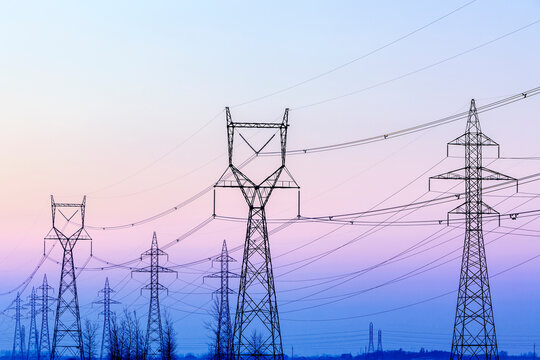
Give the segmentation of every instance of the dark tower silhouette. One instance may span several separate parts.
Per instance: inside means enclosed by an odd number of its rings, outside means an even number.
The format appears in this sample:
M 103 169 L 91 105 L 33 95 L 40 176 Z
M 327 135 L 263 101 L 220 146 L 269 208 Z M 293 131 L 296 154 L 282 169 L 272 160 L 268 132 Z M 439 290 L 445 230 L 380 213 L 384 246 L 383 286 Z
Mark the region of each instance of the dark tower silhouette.
M 13 344 L 12 351 L 12 360 L 19 360 L 23 358 L 24 354 L 24 335 L 22 331 L 21 324 L 21 311 L 22 309 L 20 295 L 18 292 L 16 298 L 13 302 L 12 305 L 9 309 L 11 310 L 15 310 L 15 328 Z
M 116 292 L 110 288 L 108 277 L 106 277 L 105 284 L 103 289 L 99 291 L 98 295 L 102 294 L 103 298 L 93 303 L 98 304 L 103 304 L 103 310 L 99 315 L 103 315 L 104 321 L 102 333 L 101 349 L 100 354 L 100 359 L 105 359 L 110 357 L 108 357 L 111 341 L 111 311 L 110 306 L 113 304 L 119 304 L 119 302 L 111 299 L 111 293 Z
M 383 355 L 382 338 L 382 332 L 379 328 L 378 333 L 378 337 L 377 354 L 377 360 L 381 360 L 383 359 Z
M 48 295 L 49 291 L 53 291 L 53 288 L 48 285 L 47 278 L 44 274 L 42 285 L 37 289 L 41 291 L 40 307 L 41 315 L 41 327 L 39 340 L 38 359 L 49 359 L 51 354 L 51 346 L 50 341 L 49 326 L 48 315 L 51 310 L 49 305 L 49 301 L 53 301 L 56 299 Z
M 484 214 L 498 215 L 497 211 L 482 201 L 482 181 L 487 180 L 503 180 L 507 181 L 515 179 L 484 167 L 482 163 L 482 147 L 487 146 L 497 147 L 499 155 L 499 145 L 481 131 L 477 110 L 473 99 L 470 106 L 465 134 L 448 143 L 448 147 L 452 145 L 465 146 L 465 167 L 436 176 L 429 179 L 456 179 L 465 181 L 465 202 L 449 212 L 449 214 L 465 214 L 465 235 L 458 295 L 452 344 L 451 355 L 451 360 L 498 360 L 498 353 L 495 326 L 483 235 L 482 220 Z
M 233 122 L 228 106 L 226 112 L 228 143 L 228 156 L 229 164 L 227 169 L 215 185 L 215 187 L 233 188 L 240 188 L 249 209 L 236 314 L 233 333 L 234 341 L 234 352 L 237 360 L 252 359 L 269 359 L 280 360 L 284 358 L 270 250 L 265 208 L 274 189 L 300 189 L 285 165 L 288 122 L 288 109 L 285 110 L 282 122 L 278 123 L 238 122 Z M 257 151 L 239 131 L 245 129 L 270 129 L 279 133 L 281 148 L 281 162 L 277 169 L 257 184 L 233 164 L 234 140 L 235 130 L 257 156 L 270 142 L 274 138 L 275 134 L 261 147 Z M 232 175 L 235 180 L 226 180 Z
M 36 323 L 37 311 L 37 303 L 39 299 L 36 293 L 35 288 L 33 288 L 30 297 L 29 295 L 30 317 L 30 323 L 28 344 L 27 353 L 27 360 L 33 360 L 38 358 L 39 350 L 39 337 Z
M 26 353 L 25 346 L 25 327 L 23 324 L 21 327 L 22 349 L 22 355 L 24 359 L 24 354 Z
M 373 359 L 374 351 L 375 353 L 374 345 L 374 341 L 373 324 L 374 323 L 370 322 L 369 327 L 369 334 L 368 353 L 368 359 Z
M 63 249 L 63 258 L 58 292 L 56 313 L 51 354 L 51 359 L 67 357 L 84 360 L 84 355 L 76 279 L 74 260 L 74 247 L 79 240 L 92 240 L 85 229 L 85 209 L 86 195 L 81 203 L 56 203 L 51 194 L 52 222 L 52 228 L 44 239 L 59 241 Z M 73 221 L 75 217 L 78 221 Z
M 221 263 L 221 271 L 204 277 L 211 278 L 218 278 L 222 281 L 220 288 L 214 292 L 218 294 L 220 300 L 218 310 L 218 319 L 216 339 L 216 351 L 218 360 L 232 360 L 233 354 L 233 342 L 229 300 L 229 294 L 234 293 L 234 291 L 229 288 L 229 278 L 237 278 L 240 276 L 229 271 L 229 262 L 235 262 L 236 260 L 228 255 L 226 242 L 224 239 L 222 246 L 222 251 L 220 255 L 212 259 L 213 261 Z
M 150 273 L 150 284 L 148 284 L 140 290 L 150 290 L 150 298 L 146 339 L 146 350 L 148 359 L 161 359 L 163 351 L 163 337 L 159 298 L 159 292 L 163 290 L 169 290 L 159 283 L 159 273 L 177 273 L 175 271 L 159 265 L 159 257 L 168 255 L 157 247 L 158 245 L 156 233 L 154 231 L 152 241 L 151 248 L 145 252 L 141 254 L 141 259 L 145 256 L 150 256 L 150 266 L 134 270 L 131 272 L 143 272 Z

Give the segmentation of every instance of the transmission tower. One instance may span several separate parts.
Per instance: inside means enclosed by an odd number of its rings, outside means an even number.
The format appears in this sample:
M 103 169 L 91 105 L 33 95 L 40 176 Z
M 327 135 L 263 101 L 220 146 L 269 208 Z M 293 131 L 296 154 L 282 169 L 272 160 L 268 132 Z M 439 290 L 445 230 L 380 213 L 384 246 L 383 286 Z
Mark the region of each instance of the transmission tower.
M 382 338 L 382 332 L 379 328 L 378 333 L 378 337 L 377 354 L 377 360 L 382 360 L 383 358 Z
M 44 276 L 42 285 L 37 290 L 41 290 L 41 299 L 40 303 L 41 317 L 41 329 L 40 333 L 39 342 L 38 358 L 41 359 L 41 358 L 48 359 L 50 358 L 51 350 L 50 338 L 49 329 L 48 314 L 52 311 L 49 305 L 49 301 L 57 300 L 53 297 L 49 296 L 49 292 L 54 289 L 48 285 L 46 274 Z
M 216 351 L 218 360 L 232 360 L 233 352 L 233 346 L 232 329 L 230 313 L 229 298 L 229 294 L 234 293 L 234 291 L 229 288 L 229 278 L 237 278 L 240 276 L 229 271 L 229 262 L 235 262 L 236 260 L 228 255 L 226 242 L 224 239 L 222 246 L 222 250 L 221 254 L 213 259 L 212 260 L 221 263 L 221 271 L 205 276 L 207 278 L 220 278 L 221 282 L 221 286 L 215 293 L 219 294 L 220 303 L 219 301 L 216 341 Z
M 228 108 L 226 108 L 227 133 L 228 137 L 228 167 L 214 187 L 235 188 L 240 189 L 249 207 L 249 211 L 236 314 L 233 334 L 234 340 L 234 352 L 237 360 L 256 358 L 284 359 L 283 349 L 269 243 L 265 207 L 274 189 L 299 189 L 298 185 L 288 170 L 285 165 L 288 122 L 288 109 L 285 110 L 282 123 L 233 122 Z M 257 156 L 270 142 L 275 134 L 257 151 L 240 132 L 241 129 L 269 129 L 279 132 L 281 148 L 281 162 L 278 168 L 258 184 L 252 180 L 233 164 L 234 142 L 235 130 Z M 235 180 L 226 180 L 231 174 Z
M 370 322 L 369 327 L 369 334 L 368 353 L 368 358 L 371 359 L 372 359 L 375 351 L 374 346 L 374 341 L 373 324 L 374 323 Z
M 21 327 L 22 349 L 22 355 L 24 359 L 24 354 L 26 353 L 25 348 L 25 327 L 23 324 Z
M 464 214 L 466 218 L 465 223 L 465 236 L 454 328 L 451 353 L 451 360 L 465 360 L 473 359 L 498 360 L 498 354 L 494 320 L 482 226 L 482 219 L 484 214 L 491 214 L 498 216 L 498 212 L 482 201 L 482 181 L 489 180 L 517 181 L 516 179 L 484 167 L 482 163 L 482 147 L 487 146 L 497 147 L 497 152 L 499 157 L 499 145 L 481 131 L 477 110 L 473 98 L 470 105 L 465 134 L 448 143 L 448 147 L 452 145 L 465 146 L 465 164 L 463 168 L 435 176 L 429 179 L 456 179 L 465 181 L 465 202 L 449 212 L 448 217 L 452 214 Z
M 12 360 L 19 360 L 23 358 L 24 350 L 24 335 L 22 331 L 21 324 L 21 308 L 22 310 L 20 294 L 18 292 L 16 298 L 13 302 L 9 310 L 15 310 L 15 328 L 13 344 L 12 353 Z
M 29 295 L 30 317 L 30 324 L 28 344 L 27 353 L 27 359 L 30 360 L 37 359 L 39 351 L 38 344 L 39 346 L 39 337 L 36 323 L 37 311 L 37 302 L 40 300 L 36 293 L 35 288 L 33 288 L 30 297 Z
M 150 256 L 150 266 L 134 270 L 131 272 L 143 272 L 150 273 L 150 282 L 140 290 L 150 290 L 150 298 L 146 339 L 147 359 L 158 359 L 162 358 L 163 344 L 163 338 L 159 299 L 159 291 L 168 289 L 159 283 L 159 273 L 178 273 L 168 268 L 159 265 L 159 256 L 169 256 L 157 247 L 158 245 L 156 233 L 154 231 L 153 235 L 151 249 L 141 254 L 141 259 L 145 256 Z
M 109 357 L 103 355 L 107 355 L 110 348 L 111 340 L 111 313 L 110 306 L 113 304 L 120 304 L 120 302 L 111 299 L 111 293 L 116 292 L 110 288 L 108 277 L 106 277 L 105 284 L 103 289 L 99 291 L 98 295 L 103 294 L 103 298 L 93 303 L 103 305 L 103 310 L 99 315 L 103 315 L 104 321 L 102 333 L 102 339 L 101 346 L 100 359 L 104 359 Z
M 44 239 L 59 241 L 63 249 L 63 256 L 59 287 L 51 353 L 51 359 L 65 357 L 63 356 L 84 360 L 84 355 L 76 281 L 73 250 L 78 240 L 92 240 L 84 228 L 85 220 L 85 208 L 86 196 L 81 203 L 56 203 L 51 194 L 52 222 L 52 228 Z

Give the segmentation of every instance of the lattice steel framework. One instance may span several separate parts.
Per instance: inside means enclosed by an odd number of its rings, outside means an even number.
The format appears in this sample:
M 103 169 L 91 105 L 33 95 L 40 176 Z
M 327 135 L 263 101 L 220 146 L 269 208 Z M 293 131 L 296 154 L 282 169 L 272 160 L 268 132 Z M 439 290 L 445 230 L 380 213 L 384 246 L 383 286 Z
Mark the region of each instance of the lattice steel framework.
M 79 240 L 92 240 L 85 228 L 85 211 L 86 195 L 81 203 L 56 203 L 51 194 L 52 222 L 52 228 L 44 239 L 59 241 L 63 249 L 63 256 L 58 295 L 51 353 L 51 359 L 67 357 L 84 360 L 84 352 L 81 329 L 80 315 L 76 282 L 76 277 L 74 261 L 74 247 Z M 75 219 L 80 221 L 73 221 Z
M 274 189 L 299 189 L 298 185 L 288 170 L 285 165 L 288 122 L 288 109 L 286 109 L 281 123 L 233 122 L 231 116 L 229 108 L 226 108 L 227 133 L 228 137 L 228 167 L 214 187 L 239 188 L 249 207 L 249 211 L 237 305 L 233 334 L 234 340 L 234 351 L 236 360 L 253 359 L 283 359 L 283 349 L 269 243 L 265 207 Z M 281 148 L 281 165 L 261 182 L 257 184 L 233 164 L 234 136 L 239 129 L 270 129 L 279 133 Z M 257 151 L 243 135 L 239 133 L 240 136 L 257 156 L 270 142 L 276 133 Z M 234 180 L 226 180 L 231 174 Z
M 218 320 L 216 338 L 216 350 L 218 360 L 232 360 L 233 354 L 233 341 L 229 299 L 229 295 L 235 292 L 229 288 L 229 278 L 237 278 L 240 276 L 229 271 L 229 262 L 235 262 L 235 259 L 228 255 L 226 242 L 224 239 L 222 246 L 222 251 L 220 255 L 212 259 L 213 261 L 221 263 L 221 271 L 205 276 L 207 278 L 219 278 L 221 281 L 221 285 L 219 289 L 214 292 L 219 296 Z
M 15 328 L 13 344 L 12 351 L 12 359 L 16 360 L 22 359 L 24 355 L 24 337 L 21 326 L 21 312 L 22 308 L 20 295 L 18 292 L 16 298 L 13 302 L 11 307 L 10 305 L 9 310 L 15 310 Z
M 51 345 L 50 340 L 49 327 L 48 314 L 52 311 L 49 305 L 49 301 L 53 301 L 57 300 L 53 297 L 49 296 L 49 291 L 53 291 L 52 287 L 48 285 L 47 278 L 44 274 L 42 285 L 37 289 L 41 291 L 40 307 L 41 317 L 41 325 L 39 341 L 38 359 L 49 359 L 51 354 Z
M 377 360 L 381 360 L 383 359 L 383 355 L 382 338 L 382 330 L 379 329 L 378 332 L 377 339 L 378 337 L 377 354 Z
M 367 352 L 368 352 L 367 358 L 369 359 L 373 359 L 375 351 L 374 346 L 374 335 L 373 324 L 374 323 L 370 322 L 369 327 L 369 339 Z
M 150 298 L 146 339 L 146 350 L 148 359 L 161 359 L 163 352 L 163 337 L 159 298 L 159 292 L 163 290 L 169 291 L 167 288 L 159 283 L 159 273 L 173 273 L 177 274 L 177 272 L 168 268 L 159 265 L 159 256 L 168 256 L 166 253 L 159 249 L 156 234 L 154 231 L 153 235 L 151 249 L 141 254 L 141 259 L 146 256 L 150 256 L 150 266 L 131 271 L 139 273 L 143 272 L 150 273 L 150 282 L 140 290 L 150 290 Z
M 102 299 L 94 302 L 96 304 L 103 304 L 103 310 L 100 314 L 104 317 L 104 322 L 102 332 L 102 337 L 100 355 L 100 359 L 108 358 L 111 341 L 111 305 L 116 304 L 121 304 L 118 301 L 111 299 L 111 294 L 115 292 L 114 290 L 110 288 L 108 277 L 106 277 L 105 284 L 103 289 L 99 291 L 98 296 L 102 294 Z
M 489 281 L 482 226 L 484 214 L 491 214 L 497 216 L 498 212 L 482 201 L 482 181 L 489 180 L 517 181 L 516 179 L 484 167 L 482 163 L 482 150 L 483 146 L 497 147 L 497 153 L 499 157 L 499 145 L 489 137 L 482 133 L 474 98 L 470 106 L 465 134 L 448 143 L 448 150 L 450 145 L 465 146 L 465 167 L 429 178 L 431 179 L 452 179 L 465 181 L 465 202 L 449 212 L 448 219 L 452 213 L 465 215 L 465 236 L 454 327 L 451 354 L 451 360 L 465 360 L 473 359 L 498 360 L 498 353 L 493 310 Z
M 29 296 L 30 316 L 30 323 L 28 344 L 27 351 L 27 359 L 37 359 L 39 352 L 39 338 L 36 321 L 37 313 L 37 304 L 40 299 L 36 292 L 35 288 L 32 288 L 31 296 Z

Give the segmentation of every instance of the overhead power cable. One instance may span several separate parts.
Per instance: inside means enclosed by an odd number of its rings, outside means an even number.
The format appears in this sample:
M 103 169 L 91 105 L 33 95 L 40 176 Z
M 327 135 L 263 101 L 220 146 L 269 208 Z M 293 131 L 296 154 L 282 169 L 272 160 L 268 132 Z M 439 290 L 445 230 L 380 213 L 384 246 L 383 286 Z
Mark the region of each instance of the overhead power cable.
M 315 106 L 330 102 L 357 94 L 402 79 L 437 66 L 444 63 L 482 48 L 502 39 L 540 23 L 540 19 L 519 28 L 491 40 L 483 43 L 454 55 L 417 69 L 393 78 L 367 87 L 344 94 L 336 96 L 305 105 L 291 108 L 292 111 L 298 110 Z
M 439 126 L 462 119 L 465 119 L 468 115 L 468 111 L 457 114 L 408 128 L 391 132 L 381 135 L 330 145 L 309 148 L 290 150 L 286 154 L 295 155 L 336 150 L 351 147 L 363 145 L 374 142 L 381 141 L 391 138 L 402 136 L 429 129 L 433 127 Z M 198 199 L 213 189 L 213 184 L 208 186 L 195 195 L 172 207 L 154 215 L 131 223 L 111 226 L 105 226 L 87 225 L 86 228 L 94 230 L 117 230 L 130 228 L 151 222 L 175 212 Z M 477 108 L 479 113 L 488 111 L 522 100 L 540 93 L 540 87 L 534 88 L 492 103 L 481 106 Z M 240 169 L 250 163 L 256 157 L 254 154 L 239 166 Z M 274 156 L 281 153 L 275 152 L 266 152 L 258 154 L 261 156 Z
M 326 298 L 337 298 L 339 299 L 328 302 L 299 309 L 291 310 L 286 312 L 294 312 L 313 308 L 334 303 L 335 302 L 344 300 L 354 296 L 362 294 L 366 292 L 410 278 L 435 269 L 448 263 L 459 259 L 460 255 L 454 257 L 439 264 L 433 265 L 440 260 L 454 253 L 461 251 L 462 247 L 456 249 L 407 273 L 385 282 L 370 288 L 346 294 L 332 296 Z M 533 219 L 529 220 L 517 228 L 513 228 L 509 231 L 503 233 L 499 236 L 487 242 L 488 245 L 499 240 L 504 237 L 513 233 L 534 221 L 538 219 L 540 215 L 536 215 Z M 301 298 L 296 301 L 305 299 L 331 289 L 353 279 L 352 277 L 339 283 Z M 513 208 L 515 209 L 533 200 L 531 198 L 520 205 Z M 360 271 L 354 278 L 363 274 L 368 271 Z M 374 268 L 384 265 L 384 262 L 374 265 Z M 491 230 L 486 233 L 497 233 L 495 230 Z M 505 201 L 507 199 L 499 201 L 499 204 Z M 289 302 L 295 302 L 294 300 Z
M 148 223 L 158 219 L 175 212 L 193 202 L 209 192 L 213 189 L 213 184 L 208 186 L 196 194 L 178 204 L 159 213 L 149 217 L 131 223 L 119 225 L 109 226 L 102 226 L 88 225 L 84 226 L 88 229 L 97 230 L 118 230 L 123 229 L 130 228 Z M 240 164 L 238 168 L 240 169 L 244 167 L 252 161 L 256 157 L 253 155 Z M 231 175 L 223 177 L 225 179 Z
M 451 290 L 432 297 L 404 305 L 383 310 L 359 315 L 353 315 L 345 317 L 338 318 L 316 319 L 299 319 L 281 318 L 286 321 L 301 322 L 317 322 L 338 321 L 342 321 L 361 318 L 374 316 L 405 309 L 428 302 L 453 294 L 457 292 L 457 290 Z M 501 275 L 514 269 L 524 265 L 536 259 L 540 258 L 540 254 L 537 254 L 529 258 L 490 276 L 492 277 L 496 277 Z
M 354 63 L 366 58 L 379 52 L 401 41 L 406 39 L 415 34 L 446 18 L 468 6 L 475 2 L 477 0 L 472 0 L 437 18 L 416 29 L 397 38 L 360 56 L 325 71 L 316 75 L 301 81 L 280 89 L 252 99 L 243 102 L 232 106 L 234 108 L 242 106 L 262 100 L 285 92 L 293 89 L 326 76 L 344 68 Z
M 389 132 L 378 135 L 360 139 L 328 145 L 295 149 L 287 151 L 287 155 L 297 155 L 330 151 L 359 146 L 403 136 L 426 130 L 451 123 L 460 120 L 466 119 L 468 115 L 468 111 L 464 111 L 459 113 L 399 130 Z M 490 111 L 539 94 L 540 92 L 540 86 L 535 88 L 521 92 L 503 99 L 478 107 L 478 113 Z M 263 156 L 277 156 L 282 153 L 273 150 L 272 152 L 264 152 L 259 155 Z
M 33 279 L 38 270 L 39 270 L 45 261 L 50 255 L 52 251 L 56 245 L 56 243 L 54 243 L 48 251 L 49 252 L 44 253 L 40 259 L 37 265 L 32 271 L 28 277 L 20 284 L 18 285 L 14 288 L 8 291 L 1 293 L 0 292 L 0 296 L 2 296 L 12 294 L 18 291 L 18 292 L 22 293 L 30 283 Z

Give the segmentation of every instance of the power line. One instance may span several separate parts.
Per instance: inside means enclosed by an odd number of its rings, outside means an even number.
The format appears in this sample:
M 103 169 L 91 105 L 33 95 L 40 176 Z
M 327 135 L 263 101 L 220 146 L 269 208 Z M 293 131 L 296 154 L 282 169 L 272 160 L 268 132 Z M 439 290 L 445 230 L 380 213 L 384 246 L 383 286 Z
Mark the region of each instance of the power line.
M 333 73 L 369 56 L 379 52 L 415 34 L 444 19 L 470 5 L 477 0 L 472 0 L 447 13 L 446 14 L 435 19 L 422 26 L 391 41 L 362 55 L 332 68 L 316 75 L 301 81 L 275 91 L 243 102 L 232 106 L 231 108 L 235 108 L 259 101 L 279 94 L 285 92 L 321 78 Z
M 410 76 L 415 74 L 432 68 L 449 61 L 477 50 L 509 36 L 533 26 L 540 22 L 540 19 L 519 28 L 488 41 L 454 55 L 417 69 L 393 78 L 367 87 L 344 94 L 336 96 L 309 104 L 293 108 L 290 110 L 294 111 L 319 105 L 347 97 L 396 81 Z
M 374 142 L 382 141 L 391 138 L 398 137 L 429 129 L 433 127 L 439 126 L 466 118 L 467 112 L 460 113 L 405 129 L 399 130 L 376 136 L 342 143 L 287 151 L 288 156 L 290 154 L 294 155 L 336 150 L 351 147 L 363 145 Z M 175 212 L 193 202 L 212 190 L 214 185 L 209 185 L 198 193 L 178 204 L 161 212 L 149 217 L 140 220 L 125 224 L 109 226 L 86 225 L 87 229 L 100 230 L 117 230 L 130 228 L 151 222 Z M 536 95 L 540 93 L 540 87 L 534 88 L 495 102 L 478 107 L 478 113 L 492 110 L 527 98 Z M 250 163 L 256 156 L 254 154 L 237 167 L 240 169 Z M 275 156 L 281 154 L 278 152 L 261 152 L 259 156 Z
M 93 226 L 87 225 L 86 228 L 96 230 L 118 230 L 123 229 L 130 228 L 148 223 L 158 219 L 175 212 L 193 202 L 212 190 L 213 188 L 213 184 L 208 186 L 196 194 L 176 205 L 170 208 L 152 216 L 130 223 L 126 224 L 110 226 Z M 252 161 L 256 156 L 251 156 L 238 166 L 240 169 L 244 167 Z
M 286 153 L 289 155 L 296 155 L 345 149 L 351 147 L 359 146 L 407 135 L 421 131 L 448 124 L 459 120 L 466 119 L 468 115 L 468 111 L 464 111 L 459 113 L 421 124 L 399 130 L 393 131 L 378 135 L 350 141 L 328 145 L 290 150 Z M 540 92 L 540 86 L 535 88 L 525 91 L 516 94 L 494 102 L 478 107 L 478 113 L 490 111 L 539 94 Z M 278 156 L 280 152 L 266 152 L 259 154 L 262 156 Z

